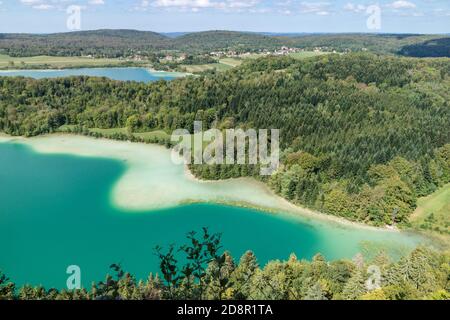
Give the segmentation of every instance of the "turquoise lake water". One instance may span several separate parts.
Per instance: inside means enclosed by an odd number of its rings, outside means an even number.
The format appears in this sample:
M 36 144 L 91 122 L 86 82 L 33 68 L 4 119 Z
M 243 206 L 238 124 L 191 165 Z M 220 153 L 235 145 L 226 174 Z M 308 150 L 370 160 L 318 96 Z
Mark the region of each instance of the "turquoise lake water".
M 180 74 L 161 72 L 152 72 L 144 68 L 80 68 L 78 69 L 48 70 L 28 70 L 6 71 L 0 72 L 0 76 L 18 76 L 29 77 L 37 79 L 48 78 L 66 77 L 71 76 L 85 76 L 106 77 L 115 80 L 125 81 L 150 82 L 164 79 L 165 80 L 171 80 L 177 78 Z
M 81 267 L 83 285 L 89 287 L 91 282 L 103 280 L 111 263 L 121 263 L 125 270 L 133 273 L 139 278 L 145 278 L 149 273 L 158 271 L 158 262 L 152 251 L 155 245 L 184 244 L 186 233 L 192 230 L 200 231 L 202 227 L 209 227 L 211 231 L 223 233 L 223 245 L 237 260 L 247 249 L 255 252 L 261 265 L 272 259 L 287 259 L 292 252 L 300 258 L 309 259 L 320 251 L 327 259 L 350 258 L 367 248 L 380 247 L 393 252 L 405 253 L 419 242 L 416 236 L 354 228 L 345 228 L 339 225 L 283 215 L 277 215 L 246 209 L 208 204 L 182 206 L 166 210 L 136 213 L 117 209 L 111 202 L 111 189 L 126 169 L 123 163 L 113 160 L 36 153 L 27 146 L 13 143 L 0 143 L 0 268 L 18 284 L 42 284 L 48 287 L 64 288 L 67 279 L 66 268 L 70 265 L 77 265 Z

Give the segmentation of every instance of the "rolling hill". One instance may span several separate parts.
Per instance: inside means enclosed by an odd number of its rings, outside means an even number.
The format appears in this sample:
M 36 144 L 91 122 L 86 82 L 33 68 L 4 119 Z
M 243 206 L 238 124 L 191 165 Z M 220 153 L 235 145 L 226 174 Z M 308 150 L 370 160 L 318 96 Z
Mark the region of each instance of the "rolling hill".
M 219 30 L 190 33 L 181 33 L 163 34 L 147 31 L 125 30 L 106 30 L 98 30 L 51 34 L 0 34 L 0 53 L 15 57 L 43 55 L 56 56 L 84 56 L 88 55 L 111 58 L 131 55 L 138 53 L 154 53 L 169 50 L 183 51 L 191 54 L 222 50 L 257 51 L 264 49 L 271 50 L 285 46 L 309 49 L 320 47 L 324 50 L 341 52 L 356 51 L 370 51 L 382 54 L 395 54 L 419 57 L 450 57 L 450 37 L 441 35 L 392 34 L 275 34 L 228 31 Z

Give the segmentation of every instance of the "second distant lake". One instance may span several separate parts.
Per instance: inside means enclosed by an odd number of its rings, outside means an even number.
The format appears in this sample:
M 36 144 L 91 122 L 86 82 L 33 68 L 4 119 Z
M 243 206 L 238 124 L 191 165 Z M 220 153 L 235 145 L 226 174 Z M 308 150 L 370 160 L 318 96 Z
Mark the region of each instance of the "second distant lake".
M 106 77 L 114 80 L 125 81 L 131 81 L 144 82 L 146 83 L 161 80 L 172 80 L 183 76 L 183 73 L 152 71 L 144 68 L 81 68 L 77 69 L 47 70 L 24 70 L 4 71 L 0 71 L 0 76 L 9 76 L 13 77 L 20 76 L 33 78 L 37 79 L 76 76 Z

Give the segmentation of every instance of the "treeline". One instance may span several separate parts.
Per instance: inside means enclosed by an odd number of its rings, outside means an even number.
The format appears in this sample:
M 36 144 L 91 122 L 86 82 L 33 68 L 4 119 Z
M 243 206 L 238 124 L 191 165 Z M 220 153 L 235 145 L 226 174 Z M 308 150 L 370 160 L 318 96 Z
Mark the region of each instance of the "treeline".
M 228 252 L 221 253 L 221 235 L 211 234 L 205 228 L 202 234 L 188 233 L 188 243 L 180 247 L 156 248 L 155 252 L 160 260 L 160 274 L 151 275 L 145 280 L 139 280 L 129 273 L 124 272 L 121 266 L 116 264 L 111 265 L 112 275 L 108 275 L 104 281 L 93 283 L 90 289 L 70 290 L 49 289 L 27 285 L 19 288 L 0 271 L 0 300 L 159 300 L 163 299 L 194 300 L 424 300 L 450 300 L 450 255 L 446 253 L 439 253 L 423 247 L 418 248 L 397 261 L 392 261 L 383 251 L 368 259 L 359 254 L 352 260 L 328 261 L 319 253 L 310 261 L 298 259 L 294 254 L 286 261 L 271 261 L 263 267 L 260 266 L 255 255 L 250 251 L 244 254 L 237 263 Z
M 130 130 L 125 133 L 119 132 L 107 133 L 103 133 L 91 130 L 90 128 L 77 125 L 72 127 L 62 127 L 57 130 L 57 132 L 62 133 L 81 135 L 92 137 L 97 139 L 102 138 L 115 140 L 122 141 L 126 141 L 138 143 L 153 144 L 158 144 L 164 146 L 169 149 L 175 146 L 175 143 L 172 142 L 170 137 L 160 136 L 156 135 L 149 137 L 141 137 L 135 134 Z
M 79 63 L 73 64 L 69 62 L 63 65 L 54 65 L 45 63 L 41 64 L 30 64 L 23 61 L 18 62 L 10 61 L 7 66 L 1 66 L 0 70 L 49 70 L 54 69 L 58 70 L 65 69 L 74 69 L 93 68 L 92 64 L 87 63 L 83 64 Z M 147 66 L 141 62 L 131 61 L 127 61 L 123 60 L 123 61 L 112 63 L 96 64 L 94 68 L 121 68 L 140 67 Z M 162 70 L 161 68 L 157 70 Z
M 148 55 L 175 50 L 191 54 L 206 53 L 217 50 L 234 50 L 239 52 L 256 51 L 265 49 L 272 50 L 288 44 L 288 37 L 284 40 L 255 33 L 226 31 L 214 31 L 191 33 L 172 38 L 154 32 L 130 30 L 94 30 L 92 31 L 84 31 L 44 35 L 24 34 L 0 34 L 0 50 L 11 56 L 17 57 L 42 55 L 59 56 L 82 56 L 91 55 L 95 57 L 105 57 L 114 58 L 131 56 L 135 54 Z
M 150 57 L 152 54 L 177 51 L 192 54 L 208 53 L 215 51 L 257 52 L 265 50 L 273 51 L 283 46 L 295 47 L 309 50 L 320 48 L 325 51 L 350 52 L 368 51 L 385 54 L 403 54 L 417 56 L 411 52 L 417 52 L 416 46 L 422 47 L 427 41 L 439 39 L 448 43 L 449 38 L 441 35 L 389 34 L 335 34 L 285 35 L 266 35 L 257 33 L 224 31 L 212 31 L 189 33 L 176 37 L 169 37 L 153 32 L 130 30 L 94 30 L 43 35 L 27 34 L 0 34 L 0 52 L 16 57 L 44 55 L 57 56 L 81 56 L 108 57 L 112 58 L 132 56 L 136 54 Z M 422 57 L 450 56 L 448 46 L 426 46 L 426 50 L 420 50 Z
M 435 39 L 426 41 L 422 43 L 411 44 L 403 47 L 400 49 L 399 54 L 406 56 L 417 57 L 450 57 L 450 37 L 444 37 L 446 38 Z
M 126 30 L 96 30 L 92 31 L 85 31 L 42 35 L 34 34 L 0 34 L 0 50 L 9 55 L 15 57 L 24 57 L 44 55 L 55 56 L 85 56 L 117 58 L 131 56 L 142 51 L 155 50 L 157 51 L 165 48 L 168 38 L 158 33 L 144 31 Z
M 415 46 L 420 46 L 428 41 L 432 42 L 438 39 L 450 39 L 450 38 L 440 35 L 397 34 L 360 34 L 351 33 L 347 34 L 333 34 L 307 35 L 291 38 L 292 42 L 297 46 L 308 49 L 321 48 L 328 51 L 336 50 L 338 52 L 353 52 L 368 51 L 379 54 L 386 54 L 410 56 L 414 56 L 411 51 L 403 50 L 404 47 Z M 435 50 L 430 45 L 421 57 L 450 57 L 450 51 Z M 435 54 L 438 52 L 442 53 L 439 55 Z
M 85 77 L 37 80 L 21 78 L 0 78 L 0 130 L 10 134 L 32 136 L 56 131 L 61 125 L 75 125 L 88 128 L 128 128 L 130 132 L 139 132 L 185 128 L 192 132 L 194 120 L 203 121 L 204 128 L 280 129 L 283 167 L 269 182 L 274 189 L 289 200 L 350 219 L 379 225 L 407 222 L 408 216 L 414 209 L 417 197 L 428 194 L 448 181 L 450 130 L 450 61 L 446 59 L 436 60 L 419 60 L 362 54 L 328 55 L 300 61 L 286 57 L 260 59 L 246 62 L 242 66 L 224 73 L 146 84 Z M 198 177 L 208 179 L 219 179 L 238 176 L 257 175 L 258 169 L 250 166 L 203 166 L 191 168 Z
M 310 207 L 326 213 L 343 217 L 347 219 L 378 225 L 407 224 L 409 216 L 416 209 L 418 197 L 429 195 L 437 189 L 450 181 L 450 143 L 436 150 L 433 156 L 416 161 L 409 161 L 404 158 L 397 156 L 386 164 L 375 164 L 369 167 L 366 179 L 358 177 L 336 180 L 331 178 L 335 170 L 328 157 L 317 157 L 305 152 L 294 153 L 287 155 L 284 167 L 269 179 L 269 184 L 277 193 L 294 203 Z M 365 181 L 359 183 L 354 180 Z

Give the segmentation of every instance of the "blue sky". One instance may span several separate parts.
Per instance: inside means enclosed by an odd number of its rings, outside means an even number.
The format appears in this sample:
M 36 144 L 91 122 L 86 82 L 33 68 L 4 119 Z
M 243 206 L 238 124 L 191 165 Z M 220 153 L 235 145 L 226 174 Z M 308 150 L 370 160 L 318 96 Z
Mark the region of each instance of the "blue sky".
M 68 18 L 67 9 L 70 5 L 81 6 L 81 30 L 105 28 L 122 28 L 157 31 L 158 32 L 195 31 L 219 29 L 250 31 L 281 32 L 339 32 L 450 33 L 450 0 L 334 0 L 272 0 L 104 0 L 0 0 L 0 32 L 22 32 L 43 33 L 68 31 L 66 22 Z M 377 4 L 380 9 L 380 29 L 371 30 L 366 26 L 369 15 L 366 8 Z

